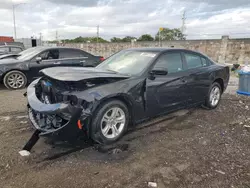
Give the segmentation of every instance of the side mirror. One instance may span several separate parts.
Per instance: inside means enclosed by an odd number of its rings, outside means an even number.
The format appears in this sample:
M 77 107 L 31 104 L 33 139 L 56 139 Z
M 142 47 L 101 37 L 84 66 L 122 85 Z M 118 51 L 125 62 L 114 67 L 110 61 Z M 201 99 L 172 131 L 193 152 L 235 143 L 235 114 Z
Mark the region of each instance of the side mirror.
M 40 57 L 36 57 L 36 62 L 39 64 L 42 60 L 42 58 Z
M 157 68 L 153 69 L 150 73 L 152 75 L 167 75 L 168 73 L 168 72 L 167 68 Z

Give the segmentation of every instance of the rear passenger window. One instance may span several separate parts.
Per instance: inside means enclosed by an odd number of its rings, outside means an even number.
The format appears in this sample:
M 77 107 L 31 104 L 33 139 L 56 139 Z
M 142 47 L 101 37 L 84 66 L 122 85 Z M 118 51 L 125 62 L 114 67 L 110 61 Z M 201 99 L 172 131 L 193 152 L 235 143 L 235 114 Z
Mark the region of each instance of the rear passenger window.
M 192 69 L 196 68 L 201 67 L 203 66 L 201 61 L 201 57 L 198 55 L 193 54 L 189 53 L 186 53 L 184 54 L 186 59 L 187 64 L 187 68 L 190 69 Z
M 13 52 L 18 53 L 22 51 L 22 49 L 17 47 L 11 47 L 11 52 Z
M 0 50 L 0 52 L 7 53 L 9 52 L 9 47 L 1 47 Z
M 154 69 L 161 68 L 166 68 L 168 69 L 168 73 L 175 73 L 183 70 L 183 66 L 182 61 L 181 54 L 177 52 L 172 52 L 161 55 L 161 56 L 157 61 L 154 67 Z
M 60 49 L 60 59 L 69 58 L 75 58 L 84 57 L 88 57 L 88 54 L 83 51 L 75 49 Z

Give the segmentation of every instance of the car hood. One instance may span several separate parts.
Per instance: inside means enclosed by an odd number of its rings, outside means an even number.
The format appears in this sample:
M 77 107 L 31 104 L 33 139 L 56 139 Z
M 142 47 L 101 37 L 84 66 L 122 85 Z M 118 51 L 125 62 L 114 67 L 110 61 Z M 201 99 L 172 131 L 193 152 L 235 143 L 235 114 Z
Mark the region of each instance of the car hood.
M 49 68 L 41 70 L 40 73 L 41 73 L 46 76 L 56 80 L 63 81 L 79 81 L 96 78 L 102 79 L 103 78 L 127 78 L 131 77 L 129 75 L 125 75 L 113 72 L 113 71 L 104 70 L 95 68 L 91 68 L 75 67 L 52 67 L 54 68 Z
M 11 64 L 20 63 L 21 61 L 11 57 L 7 57 L 9 58 L 4 58 L 0 59 L 0 65 L 4 64 L 8 65 L 6 64 Z

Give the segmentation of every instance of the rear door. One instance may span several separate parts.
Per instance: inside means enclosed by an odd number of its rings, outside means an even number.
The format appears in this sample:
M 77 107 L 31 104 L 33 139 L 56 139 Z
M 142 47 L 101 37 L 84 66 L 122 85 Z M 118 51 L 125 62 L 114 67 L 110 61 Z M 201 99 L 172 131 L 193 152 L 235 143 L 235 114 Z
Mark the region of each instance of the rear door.
M 86 52 L 79 49 L 70 49 L 64 48 L 66 49 L 60 49 L 60 59 L 63 65 L 68 66 L 88 67 L 92 67 L 96 66 L 96 62 L 92 55 Z
M 160 56 L 157 60 L 155 65 L 153 69 L 161 68 L 163 67 L 168 69 L 168 75 L 155 75 L 153 79 L 147 79 L 146 97 L 147 109 L 147 116 L 151 116 L 173 110 L 177 109 L 186 105 L 186 101 L 188 97 L 186 89 L 186 78 L 187 74 L 184 69 L 183 60 L 182 55 L 181 57 L 181 52 L 177 51 L 172 52 L 168 52 Z
M 189 92 L 189 100 L 188 98 L 189 103 L 196 103 L 204 101 L 211 83 L 209 78 L 210 74 L 208 67 L 210 65 L 209 62 L 206 57 L 205 57 L 200 54 L 193 52 L 183 52 L 184 60 L 188 75 L 187 79 L 187 83 L 186 87 Z

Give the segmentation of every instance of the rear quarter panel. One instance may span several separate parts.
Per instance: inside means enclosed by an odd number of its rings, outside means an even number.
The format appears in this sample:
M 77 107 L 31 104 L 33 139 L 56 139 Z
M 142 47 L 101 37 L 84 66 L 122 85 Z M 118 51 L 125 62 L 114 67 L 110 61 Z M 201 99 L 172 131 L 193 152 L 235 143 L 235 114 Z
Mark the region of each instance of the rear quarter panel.
M 230 76 L 230 71 L 228 66 L 221 64 L 215 64 L 211 65 L 209 69 L 210 69 L 211 73 L 210 79 L 212 82 L 212 83 L 217 79 L 222 79 L 223 81 L 224 86 L 223 91 L 225 91 L 228 85 L 229 80 Z

